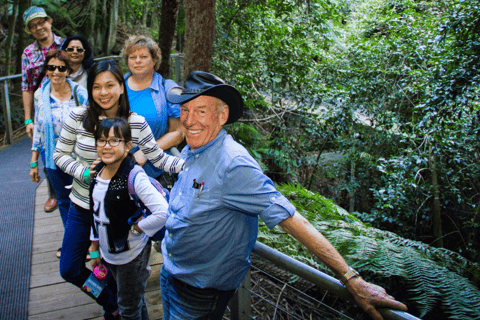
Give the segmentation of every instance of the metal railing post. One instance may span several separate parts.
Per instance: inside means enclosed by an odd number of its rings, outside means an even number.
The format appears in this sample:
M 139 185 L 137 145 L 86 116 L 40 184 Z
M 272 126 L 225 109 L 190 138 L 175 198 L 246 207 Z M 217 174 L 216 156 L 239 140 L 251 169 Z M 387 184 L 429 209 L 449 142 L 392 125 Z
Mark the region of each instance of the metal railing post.
M 181 81 L 181 57 L 180 55 L 176 55 L 174 56 L 175 62 L 175 81 L 178 83 L 182 82 Z
M 9 98 L 8 85 L 8 81 L 4 81 L 4 112 L 5 134 L 5 140 L 6 144 L 12 144 L 13 142 L 13 133 L 11 115 L 11 111 Z
M 230 311 L 230 320 L 244 320 L 251 319 L 251 285 L 250 270 L 249 270 L 242 283 L 240 287 L 236 291 L 229 303 Z

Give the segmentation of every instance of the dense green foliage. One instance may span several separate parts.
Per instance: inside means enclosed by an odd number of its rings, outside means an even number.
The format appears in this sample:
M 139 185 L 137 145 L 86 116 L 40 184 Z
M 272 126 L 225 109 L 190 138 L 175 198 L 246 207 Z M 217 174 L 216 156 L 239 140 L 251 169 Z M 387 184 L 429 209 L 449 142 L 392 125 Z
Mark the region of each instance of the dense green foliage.
M 408 240 L 393 233 L 373 228 L 359 221 L 357 217 L 336 206 L 334 202 L 316 193 L 311 192 L 299 186 L 285 184 L 277 187 L 315 227 L 338 249 L 349 265 L 359 270 L 364 277 L 385 287 L 389 293 L 409 305 L 409 312 L 416 314 L 425 319 L 440 319 L 444 318 L 439 312 L 438 307 L 452 319 L 478 319 L 480 315 L 480 292 L 467 278 L 480 279 L 479 266 L 451 251 L 432 247 L 417 241 Z M 278 227 L 271 231 L 262 223 L 258 240 L 300 261 L 328 272 L 328 268 L 320 264 L 301 244 Z M 428 313 L 430 317 L 424 317 Z
M 321 193 L 354 212 L 357 217 L 375 227 L 395 232 L 417 246 L 427 247 L 416 240 L 443 246 L 476 263 L 480 262 L 480 143 L 479 139 L 480 1 L 453 1 L 375 0 L 340 2 L 318 0 L 305 3 L 296 1 L 255 1 L 243 2 L 219 0 L 217 8 L 217 26 L 218 30 L 214 71 L 235 84 L 247 98 L 247 110 L 243 122 L 228 129 L 256 156 L 274 180 L 294 183 Z M 417 260 L 419 264 L 401 267 L 403 273 L 396 275 L 411 279 L 409 295 L 418 302 L 417 312 L 439 318 L 432 310 L 441 305 L 438 296 L 453 298 L 464 289 L 455 289 L 451 292 L 441 291 L 434 279 L 449 267 L 440 260 L 434 269 L 427 260 L 433 257 L 417 256 L 407 245 L 398 252 L 398 260 Z M 349 242 L 351 230 L 342 228 L 338 230 L 339 247 L 357 246 Z M 453 318 L 464 319 L 477 317 L 453 312 L 446 301 L 441 308 Z M 375 261 L 393 268 L 396 262 L 388 260 L 387 255 L 375 254 Z M 478 272 L 470 268 L 468 273 L 459 273 L 479 285 Z M 442 278 L 445 284 L 454 282 L 456 277 L 452 272 L 450 277 Z M 372 267 L 373 260 L 369 261 L 372 272 L 381 272 Z M 289 247 L 289 241 L 282 240 L 282 246 Z M 377 241 L 373 238 L 364 244 Z
M 436 198 L 443 223 L 441 238 L 445 246 L 479 262 L 480 201 L 479 122 L 479 24 L 480 10 L 478 1 L 353 1 L 341 4 L 328 1 L 311 1 L 309 8 L 296 1 L 240 2 L 218 1 L 218 34 L 216 46 L 215 71 L 231 81 L 247 96 L 247 114 L 243 125 L 254 126 L 261 137 L 252 146 L 274 180 L 298 183 L 323 193 L 345 207 L 353 208 L 363 220 L 383 229 L 395 231 L 405 237 L 430 243 L 437 240 L 433 234 L 433 217 Z M 324 161 L 323 154 L 336 156 L 334 161 Z

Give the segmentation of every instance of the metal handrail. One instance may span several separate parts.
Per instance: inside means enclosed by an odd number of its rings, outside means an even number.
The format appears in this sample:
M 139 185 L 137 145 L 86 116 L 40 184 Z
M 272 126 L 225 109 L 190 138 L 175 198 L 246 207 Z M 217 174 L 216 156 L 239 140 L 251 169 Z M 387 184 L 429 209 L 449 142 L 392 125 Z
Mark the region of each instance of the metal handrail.
M 321 287 L 347 300 L 354 301 L 354 299 L 340 281 L 322 272 L 303 263 L 268 246 L 257 241 L 252 252 L 257 255 L 268 260 L 292 273 Z M 420 320 L 420 319 L 406 312 L 405 312 L 382 308 L 378 308 L 378 311 L 383 315 L 385 319 L 392 320 Z M 232 315 L 232 319 L 242 319 L 242 315 L 249 314 L 249 310 L 243 310 L 236 308 L 236 315 Z M 238 296 L 237 298 L 241 301 L 250 300 L 247 298 Z M 248 290 L 239 290 L 243 295 L 248 294 Z

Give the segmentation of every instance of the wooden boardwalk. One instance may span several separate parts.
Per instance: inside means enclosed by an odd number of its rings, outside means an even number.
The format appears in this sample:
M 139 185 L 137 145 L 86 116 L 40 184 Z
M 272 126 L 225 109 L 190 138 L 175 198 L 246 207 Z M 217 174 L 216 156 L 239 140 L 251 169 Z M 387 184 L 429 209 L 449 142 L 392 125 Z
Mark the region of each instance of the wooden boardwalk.
M 56 257 L 56 251 L 61 246 L 63 235 L 63 227 L 58 209 L 50 213 L 44 213 L 43 206 L 47 198 L 47 189 L 45 179 L 36 190 L 33 243 L 28 312 L 28 319 L 43 320 L 64 319 L 75 320 L 92 319 L 99 320 L 103 319 L 103 312 L 101 307 L 74 285 L 64 282 L 59 273 L 59 261 Z M 152 249 L 150 263 L 152 270 L 151 276 L 148 280 L 146 297 L 150 320 L 162 319 L 163 312 L 159 284 L 159 278 L 162 261 L 161 254 Z M 91 267 L 88 261 L 86 266 Z

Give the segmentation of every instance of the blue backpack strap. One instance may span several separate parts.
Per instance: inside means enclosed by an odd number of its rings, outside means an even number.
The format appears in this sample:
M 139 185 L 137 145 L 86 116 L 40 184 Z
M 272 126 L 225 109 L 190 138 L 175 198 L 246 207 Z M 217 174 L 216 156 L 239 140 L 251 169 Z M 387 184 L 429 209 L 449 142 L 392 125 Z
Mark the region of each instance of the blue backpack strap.
M 142 169 L 139 165 L 135 165 L 129 173 L 127 183 L 128 191 L 131 197 L 136 203 L 138 207 L 138 208 L 134 215 L 128 219 L 129 226 L 130 225 L 134 225 L 136 221 L 140 216 L 144 214 L 144 209 L 142 204 L 135 191 L 135 179 L 137 175 Z
M 138 173 L 143 170 L 139 165 L 135 165 L 130 172 L 128 178 L 127 184 L 129 193 L 132 198 L 137 204 L 138 208 L 134 215 L 128 219 L 129 225 L 134 225 L 137 219 L 142 215 L 147 216 L 151 214 L 151 212 L 145 206 L 136 194 L 135 189 L 135 179 Z M 169 203 L 169 193 L 168 189 L 164 188 L 158 181 L 151 177 L 148 177 L 150 182 Z M 165 232 L 165 226 L 155 234 L 151 239 L 154 241 L 160 241 L 163 239 Z
M 138 165 L 134 165 L 134 166 L 130 172 L 128 178 L 128 184 L 127 182 L 128 187 L 128 191 L 131 197 L 136 201 L 138 201 L 139 200 L 137 195 L 136 195 L 134 183 L 137 175 L 143 169 Z

